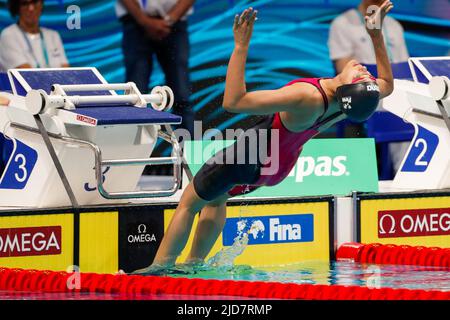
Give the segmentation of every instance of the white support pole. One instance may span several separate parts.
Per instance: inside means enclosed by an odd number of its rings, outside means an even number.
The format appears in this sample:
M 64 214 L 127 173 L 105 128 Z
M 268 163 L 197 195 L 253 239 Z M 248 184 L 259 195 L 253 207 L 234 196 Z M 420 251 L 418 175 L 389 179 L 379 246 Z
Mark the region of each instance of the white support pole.
M 57 95 L 53 96 L 51 95 L 47 97 L 48 101 L 53 105 L 57 105 L 59 107 L 64 107 L 64 104 L 61 104 L 62 99 L 70 102 L 77 106 L 92 104 L 136 104 L 139 100 L 139 96 L 135 94 L 130 94 L 128 95 L 109 95 L 87 96 L 59 96 Z M 147 103 L 161 103 L 162 99 L 161 95 L 157 94 L 142 95 L 144 99 Z
M 85 92 L 90 91 L 98 91 L 119 90 L 131 90 L 132 88 L 132 83 L 118 83 L 116 84 L 90 84 L 68 85 L 58 85 L 64 92 L 85 91 Z
M 26 97 L 26 105 L 28 110 L 34 115 L 43 113 L 49 110 L 58 108 L 73 109 L 77 106 L 88 105 L 90 104 L 95 105 L 97 104 L 102 105 L 129 104 L 136 105 L 143 99 L 146 103 L 159 104 L 167 100 L 159 93 L 143 95 L 134 94 L 120 95 L 110 95 L 88 96 L 77 96 L 55 95 L 48 95 L 44 90 L 31 90 Z

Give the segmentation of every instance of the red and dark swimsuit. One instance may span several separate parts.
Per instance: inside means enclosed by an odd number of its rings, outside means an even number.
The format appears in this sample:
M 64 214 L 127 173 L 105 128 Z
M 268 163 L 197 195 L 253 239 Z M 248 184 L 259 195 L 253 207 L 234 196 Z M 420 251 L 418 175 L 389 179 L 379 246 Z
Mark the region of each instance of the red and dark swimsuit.
M 313 85 L 319 90 L 322 95 L 324 102 L 324 112 L 309 129 L 299 132 L 294 132 L 290 131 L 283 125 L 279 113 L 267 117 L 252 128 L 254 130 L 267 129 L 269 133 L 271 129 L 277 129 L 279 133 L 279 150 L 278 154 L 271 154 L 270 147 L 270 138 L 267 144 L 267 148 L 272 159 L 277 156 L 278 168 L 277 173 L 270 175 L 261 175 L 261 169 L 271 164 L 260 161 L 252 164 L 248 163 L 239 164 L 237 160 L 238 148 L 237 148 L 240 138 L 232 145 L 219 152 L 203 166 L 194 178 L 193 182 L 195 190 L 200 197 L 208 202 L 226 193 L 232 196 L 242 195 L 253 191 L 262 186 L 272 186 L 276 185 L 285 179 L 294 167 L 303 148 L 303 145 L 319 133 L 319 128 L 323 123 L 322 119 L 328 109 L 328 100 L 326 95 L 320 84 L 320 78 L 305 78 L 295 80 L 290 82 L 286 86 L 301 82 Z M 245 149 L 247 153 L 252 149 L 255 151 L 260 147 L 259 142 L 255 145 L 250 145 L 248 142 Z M 225 160 L 230 154 L 236 161 L 231 164 Z

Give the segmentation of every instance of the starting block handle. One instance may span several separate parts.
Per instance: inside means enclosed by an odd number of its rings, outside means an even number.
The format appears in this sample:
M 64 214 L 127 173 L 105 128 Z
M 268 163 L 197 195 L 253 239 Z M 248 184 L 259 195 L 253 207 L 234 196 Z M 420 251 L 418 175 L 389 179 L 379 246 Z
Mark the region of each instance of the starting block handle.
M 75 106 L 78 106 L 94 104 L 112 105 L 119 104 L 136 104 L 141 100 L 138 94 L 122 95 L 111 95 L 89 96 L 73 96 L 51 95 L 46 94 L 43 90 L 32 90 L 27 94 L 25 102 L 27 108 L 32 115 L 42 114 L 49 110 L 63 108 L 71 110 L 75 109 Z M 160 94 L 151 94 L 142 96 L 147 103 L 161 104 L 164 99 Z
M 140 159 L 118 160 L 105 160 L 102 162 L 102 166 L 114 166 L 137 165 L 135 166 L 142 165 L 155 165 L 174 164 L 178 163 L 179 159 L 176 157 L 158 157 L 160 158 L 144 159 Z
M 135 104 L 139 102 L 139 96 L 135 94 L 130 94 L 131 95 L 108 96 L 110 95 L 96 96 L 64 96 L 62 100 L 60 96 L 48 96 L 48 105 L 55 105 L 60 108 L 65 107 L 65 104 L 60 105 L 62 101 L 67 102 L 67 101 L 71 102 L 74 106 L 78 106 L 94 104 Z M 153 95 L 142 95 L 147 103 L 161 103 L 162 99 L 160 95 L 157 94 Z
M 96 176 L 101 175 L 102 166 L 127 166 L 150 165 L 156 165 L 171 164 L 175 165 L 175 181 L 171 189 L 167 190 L 147 191 L 115 192 L 109 192 L 105 190 L 102 179 L 97 179 L 97 188 L 102 196 L 107 199 L 130 199 L 141 198 L 164 197 L 173 195 L 181 187 L 181 169 L 177 169 L 181 164 L 181 159 L 177 157 L 160 157 L 162 158 L 142 159 L 112 160 L 106 160 L 101 162 L 100 171 L 97 170 L 97 164 L 96 167 Z
M 161 138 L 172 144 L 176 157 L 165 157 L 146 159 L 109 160 L 102 161 L 101 156 L 101 152 L 99 148 L 94 148 L 96 165 L 95 166 L 97 185 L 97 189 L 102 196 L 107 199 L 134 199 L 143 198 L 166 197 L 171 196 L 177 192 L 181 185 L 181 179 L 182 171 L 181 167 L 183 162 L 182 151 L 177 139 L 173 134 L 169 136 L 160 131 L 157 135 Z M 110 192 L 106 191 L 103 185 L 102 172 L 102 167 L 110 165 L 115 166 L 146 165 L 160 165 L 163 164 L 174 164 L 174 183 L 171 189 L 165 190 L 139 191 Z
M 133 88 L 132 83 L 119 83 L 117 84 L 89 84 L 67 85 L 56 85 L 52 86 L 52 91 L 56 91 L 57 86 L 65 92 L 84 91 L 86 92 L 91 91 L 107 91 L 112 90 L 116 91 L 125 90 L 130 90 Z
M 95 160 L 95 175 L 97 183 L 97 187 L 100 194 L 107 199 L 136 199 L 162 197 L 168 197 L 174 195 L 181 186 L 181 178 L 182 152 L 178 141 L 174 135 L 168 136 L 164 133 L 160 131 L 158 136 L 172 144 L 176 157 L 171 157 L 140 159 L 110 160 L 102 161 L 102 153 L 100 148 L 94 143 L 87 141 L 49 133 L 48 136 L 68 144 L 75 144 L 84 147 L 88 147 L 94 152 Z M 108 192 L 103 185 L 102 171 L 102 167 L 109 165 L 119 166 L 144 165 L 174 164 L 174 183 L 172 188 L 164 190 L 135 191 L 113 192 Z M 40 135 L 40 131 L 34 128 L 24 125 L 16 123 L 10 123 L 12 127 Z
M 48 94 L 43 90 L 32 90 L 27 94 L 25 102 L 27 108 L 32 115 L 42 114 L 50 110 L 62 108 L 72 110 L 77 106 L 101 104 L 106 105 L 129 104 L 138 107 L 145 107 L 150 103 L 154 109 L 160 111 L 167 111 L 173 106 L 174 98 L 172 90 L 168 87 L 155 87 L 151 94 L 142 95 L 136 88 L 135 84 L 131 83 L 124 83 L 120 84 L 79 85 L 54 85 L 52 88 L 52 94 Z M 84 96 L 76 95 L 70 96 L 66 95 L 66 91 L 97 91 L 100 90 L 125 90 L 127 94 L 121 95 L 100 95 Z

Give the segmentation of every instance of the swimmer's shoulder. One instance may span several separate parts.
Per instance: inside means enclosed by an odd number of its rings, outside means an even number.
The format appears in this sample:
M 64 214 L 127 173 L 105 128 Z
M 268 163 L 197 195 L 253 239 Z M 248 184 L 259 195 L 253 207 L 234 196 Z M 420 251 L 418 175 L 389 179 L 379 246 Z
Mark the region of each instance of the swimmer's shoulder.
M 299 81 L 303 79 L 299 79 L 296 81 L 291 83 L 289 86 L 294 94 L 298 96 L 298 104 L 296 109 L 290 110 L 295 113 L 297 111 L 303 113 L 306 107 L 311 111 L 315 110 L 320 113 L 323 107 L 323 97 L 320 91 L 317 86 L 310 82 L 306 81 Z

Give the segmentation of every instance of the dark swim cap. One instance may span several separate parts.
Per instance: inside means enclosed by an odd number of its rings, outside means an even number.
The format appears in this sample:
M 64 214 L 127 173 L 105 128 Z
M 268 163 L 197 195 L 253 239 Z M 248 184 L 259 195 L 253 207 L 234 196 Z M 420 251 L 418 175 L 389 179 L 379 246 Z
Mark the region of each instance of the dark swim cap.
M 354 122 L 363 122 L 370 118 L 377 108 L 380 100 L 380 90 L 378 84 L 374 81 L 369 82 L 362 82 L 345 85 L 338 87 L 336 93 L 337 99 L 340 105 L 341 111 L 346 115 L 348 119 Z

